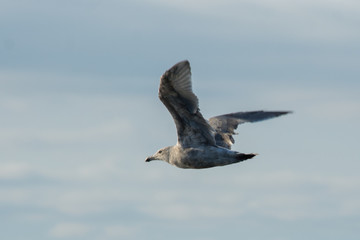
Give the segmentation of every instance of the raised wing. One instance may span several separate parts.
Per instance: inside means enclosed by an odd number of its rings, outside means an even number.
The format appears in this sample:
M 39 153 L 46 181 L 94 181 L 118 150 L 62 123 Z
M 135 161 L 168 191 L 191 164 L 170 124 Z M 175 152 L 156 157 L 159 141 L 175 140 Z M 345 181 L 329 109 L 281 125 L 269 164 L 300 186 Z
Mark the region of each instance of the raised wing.
M 190 65 L 188 61 L 183 61 L 176 64 L 162 75 L 160 80 L 159 97 L 174 119 L 176 125 L 178 138 L 178 143 L 185 147 L 189 146 L 208 145 L 216 145 L 212 129 L 199 111 L 198 104 L 198 99 L 192 90 L 191 73 Z
M 235 142 L 232 136 L 236 134 L 234 130 L 237 129 L 238 125 L 242 123 L 249 122 L 255 122 L 264 120 L 280 116 L 291 112 L 287 111 L 253 111 L 251 112 L 240 112 L 227 114 L 214 117 L 210 118 L 209 121 L 210 126 L 216 131 L 215 135 L 216 145 L 224 147 L 230 149 L 232 144 Z

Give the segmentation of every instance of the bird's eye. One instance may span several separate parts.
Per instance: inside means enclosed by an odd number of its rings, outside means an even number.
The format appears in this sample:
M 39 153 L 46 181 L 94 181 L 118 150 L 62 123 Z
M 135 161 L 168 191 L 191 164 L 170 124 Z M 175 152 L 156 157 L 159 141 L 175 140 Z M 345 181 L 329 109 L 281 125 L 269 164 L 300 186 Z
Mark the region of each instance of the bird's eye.
M 158 150 L 160 151 L 157 153 L 161 154 L 162 152 L 162 150 Z

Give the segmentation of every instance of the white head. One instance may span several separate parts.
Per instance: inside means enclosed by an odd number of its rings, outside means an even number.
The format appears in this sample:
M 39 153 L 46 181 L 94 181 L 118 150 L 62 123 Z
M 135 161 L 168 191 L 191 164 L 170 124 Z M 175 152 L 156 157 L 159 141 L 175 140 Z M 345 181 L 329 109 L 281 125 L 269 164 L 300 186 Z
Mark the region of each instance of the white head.
M 147 157 L 145 161 L 148 162 L 152 161 L 153 160 L 161 160 L 167 162 L 169 162 L 169 158 L 170 152 L 171 147 L 166 147 L 164 148 L 163 148 L 157 151 L 154 155 Z

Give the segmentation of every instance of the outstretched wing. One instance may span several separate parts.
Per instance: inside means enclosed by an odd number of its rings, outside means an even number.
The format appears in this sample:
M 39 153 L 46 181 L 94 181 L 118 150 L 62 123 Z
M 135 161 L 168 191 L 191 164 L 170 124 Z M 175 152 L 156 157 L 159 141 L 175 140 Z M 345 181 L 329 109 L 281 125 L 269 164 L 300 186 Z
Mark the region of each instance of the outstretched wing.
M 214 130 L 216 131 L 215 135 L 216 145 L 224 147 L 230 149 L 232 144 L 235 142 L 232 136 L 236 134 L 234 130 L 237 129 L 238 125 L 242 123 L 249 122 L 255 122 L 264 120 L 280 116 L 291 112 L 287 111 L 253 111 L 251 112 L 240 112 L 227 114 L 214 117 L 209 119 L 209 123 Z
M 171 114 L 175 122 L 177 130 L 178 139 L 178 143 L 185 147 L 187 146 L 210 145 L 215 145 L 215 140 L 212 129 L 200 112 L 198 106 L 198 99 L 192 90 L 191 73 L 190 65 L 188 61 L 183 61 L 176 64 L 162 75 L 160 80 L 159 95 L 160 100 L 161 100 Z

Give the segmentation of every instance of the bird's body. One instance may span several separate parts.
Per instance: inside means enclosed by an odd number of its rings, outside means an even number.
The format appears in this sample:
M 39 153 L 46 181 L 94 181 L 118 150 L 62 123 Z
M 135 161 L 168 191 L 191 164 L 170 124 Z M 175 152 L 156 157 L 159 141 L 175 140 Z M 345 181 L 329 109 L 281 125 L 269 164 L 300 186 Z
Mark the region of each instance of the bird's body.
M 153 155 L 146 159 L 147 162 L 154 160 L 161 160 L 167 162 L 180 168 L 191 168 L 196 169 L 207 168 L 226 165 L 239 162 L 253 157 L 257 154 L 246 154 L 230 150 L 231 146 L 234 142 L 232 135 L 236 134 L 234 131 L 240 123 L 259 121 L 289 113 L 287 111 L 275 112 L 256 111 L 252 112 L 240 112 L 213 117 L 208 121 L 205 120 L 199 110 L 198 103 L 198 99 L 192 91 L 190 65 L 188 61 L 183 61 L 176 64 L 162 75 L 160 82 L 159 93 L 159 98 L 167 108 L 171 114 L 175 122 L 177 130 L 178 140 L 177 144 L 173 146 L 162 148 Z
M 256 154 L 244 154 L 221 147 L 217 146 L 206 146 L 183 147 L 179 144 L 161 149 L 160 148 L 160 153 L 154 155 L 158 158 L 180 168 L 192 168 L 196 169 L 207 168 L 218 166 L 222 166 L 230 164 L 239 162 L 253 157 Z M 166 157 L 157 156 L 155 155 L 163 155 Z

